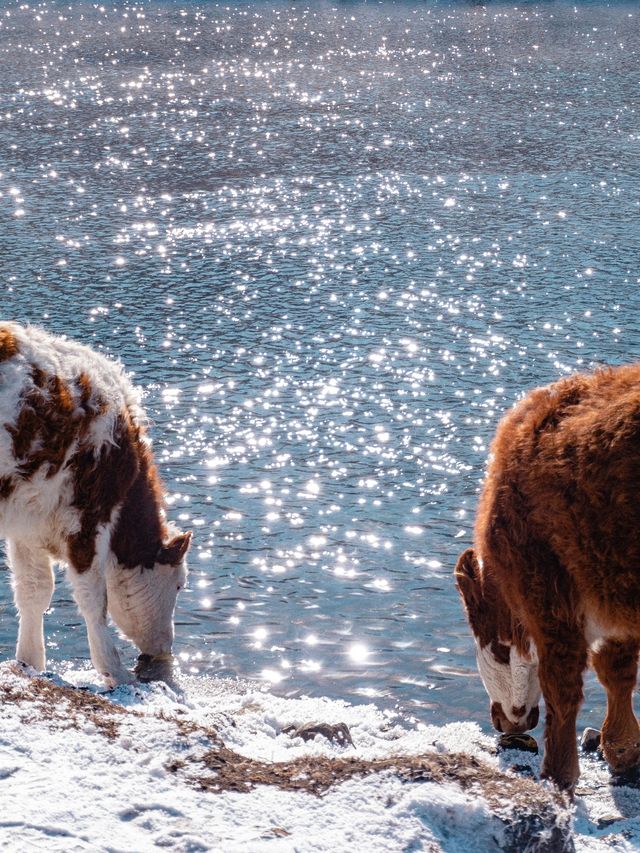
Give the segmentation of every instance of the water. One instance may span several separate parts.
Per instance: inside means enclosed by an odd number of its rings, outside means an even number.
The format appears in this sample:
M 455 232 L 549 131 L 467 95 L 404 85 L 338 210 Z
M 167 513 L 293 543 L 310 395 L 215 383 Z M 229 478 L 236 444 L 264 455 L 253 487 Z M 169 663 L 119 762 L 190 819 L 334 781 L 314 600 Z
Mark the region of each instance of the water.
M 283 694 L 324 694 L 396 707 L 426 722 L 473 718 L 487 725 L 486 701 L 451 574 L 458 553 L 468 545 L 488 443 L 500 414 L 527 388 L 593 363 L 625 361 L 640 356 L 638 278 L 640 17 L 634 4 L 552 3 L 244 4 L 2 4 L 0 11 L 0 252 L 4 315 L 74 336 L 122 359 L 144 390 L 173 519 L 195 532 L 190 588 L 179 601 L 177 649 L 187 672 L 257 677 Z M 53 660 L 87 657 L 86 635 L 64 582 L 60 583 L 46 627 Z M 7 581 L 0 588 L 0 655 L 12 656 L 16 629 Z M 603 699 L 591 682 L 583 721 L 597 722 Z

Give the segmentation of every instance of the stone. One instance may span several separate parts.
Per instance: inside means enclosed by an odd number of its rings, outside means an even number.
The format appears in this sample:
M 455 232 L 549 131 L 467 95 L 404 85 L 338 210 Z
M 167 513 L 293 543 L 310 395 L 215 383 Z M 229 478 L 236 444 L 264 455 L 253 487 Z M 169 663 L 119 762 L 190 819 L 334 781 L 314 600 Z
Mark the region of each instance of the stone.
M 601 741 L 601 731 L 591 727 L 586 727 L 583 732 L 580 743 L 581 749 L 584 753 L 594 753 L 599 749 Z
M 299 737 L 306 741 L 312 740 L 318 735 L 320 735 L 328 740 L 341 746 L 354 745 L 348 727 L 343 723 L 333 725 L 324 723 L 312 723 L 299 726 L 300 727 L 290 726 L 282 731 L 294 737 Z
M 597 823 L 598 828 L 602 829 L 610 826 L 616 822 L 623 819 L 621 815 L 606 814 L 598 818 Z
M 498 751 L 512 750 L 516 750 L 538 754 L 538 745 L 536 741 L 532 736 L 525 734 L 503 734 L 498 741 Z

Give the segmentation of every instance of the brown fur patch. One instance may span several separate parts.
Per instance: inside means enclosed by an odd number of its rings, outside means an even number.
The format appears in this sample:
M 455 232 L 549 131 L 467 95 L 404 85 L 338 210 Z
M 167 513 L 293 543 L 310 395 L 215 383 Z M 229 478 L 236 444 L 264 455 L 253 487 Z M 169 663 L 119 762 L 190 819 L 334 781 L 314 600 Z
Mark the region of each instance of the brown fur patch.
M 126 566 L 153 565 L 166 530 L 161 515 L 162 488 L 147 446 L 143 441 L 140 427 L 134 425 L 128 412 L 119 414 L 114 431 L 114 444 L 104 445 L 97 454 L 88 432 L 95 418 L 106 412 L 107 404 L 93 390 L 89 376 L 82 372 L 70 387 L 57 376 L 50 376 L 33 366 L 29 383 L 21 395 L 19 411 L 15 423 L 4 424 L 11 437 L 18 477 L 0 477 L 0 499 L 9 497 L 21 478 L 27 480 L 44 467 L 48 478 L 53 477 L 66 464 L 72 471 L 74 493 L 73 504 L 80 512 L 80 530 L 68 539 L 68 559 L 77 571 L 86 571 L 94 559 L 98 526 L 110 520 L 114 507 L 124 502 L 113 543 L 118 559 Z M 69 457 L 74 442 L 78 445 Z
M 130 436 L 130 426 L 127 419 L 122 415 L 117 418 L 113 436 L 114 444 L 104 445 L 98 454 L 90 443 L 80 446 L 69 462 L 73 477 L 74 491 L 73 505 L 81 512 L 81 526 L 79 531 L 71 536 L 68 541 L 69 560 L 77 571 L 85 571 L 90 567 L 95 555 L 96 537 L 99 525 L 108 523 L 114 508 L 123 501 L 138 471 L 138 462 Z
M 491 652 L 497 663 L 504 665 L 508 665 L 510 661 L 511 647 L 502 643 L 498 640 L 494 639 L 491 643 Z
M 12 438 L 13 453 L 18 474 L 24 479 L 30 479 L 42 466 L 46 466 L 47 479 L 53 476 L 61 469 L 73 441 L 84 437 L 93 419 L 105 409 L 104 403 L 98 399 L 91 399 L 91 389 L 85 374 L 81 374 L 71 388 L 56 375 L 47 376 L 42 370 L 34 367 L 31 372 L 31 381 L 21 394 L 19 411 L 15 423 L 5 423 L 5 428 Z
M 105 445 L 96 453 L 89 430 L 96 417 L 106 413 L 108 404 L 94 391 L 89 374 L 82 372 L 69 384 L 56 375 L 48 375 L 38 367 L 32 366 L 29 378 L 21 394 L 15 422 L 4 423 L 4 427 L 11 437 L 16 476 L 0 478 L 0 499 L 8 499 L 22 480 L 28 480 L 41 470 L 50 479 L 65 466 L 71 470 L 73 481 L 73 506 L 80 511 L 80 530 L 68 538 L 68 559 L 77 571 L 85 571 L 91 566 L 95 553 L 98 527 L 110 520 L 115 506 L 122 504 L 120 516 L 114 531 L 111 544 L 120 563 L 128 567 L 154 565 L 167 532 L 162 513 L 163 489 L 142 430 L 128 411 L 121 412 L 116 421 L 112 444 Z M 0 327 L 0 356 L 13 352 L 12 337 L 9 331 Z
M 2 476 L 0 479 L 0 500 L 4 500 L 11 496 L 15 488 L 15 483 L 14 479 L 10 476 Z
M 10 329 L 6 327 L 0 327 L 0 362 L 6 361 L 18 354 L 19 350 L 18 342 Z
M 155 563 L 163 541 L 166 537 L 166 527 L 161 510 L 163 499 L 163 488 L 148 445 L 143 441 L 141 429 L 130 424 L 127 439 L 136 462 L 135 472 L 125 497 L 118 520 L 112 535 L 111 546 L 119 562 L 129 569 L 139 565 L 150 569 Z
M 121 503 L 120 513 L 111 537 L 111 546 L 120 564 L 128 568 L 139 566 L 152 567 L 166 534 L 162 511 L 163 489 L 148 446 L 144 439 L 141 427 L 133 423 L 129 412 L 122 412 L 117 419 L 114 435 L 115 446 L 105 446 L 97 459 L 91 446 L 81 447 L 72 460 L 74 475 L 74 505 L 81 510 L 81 530 L 69 539 L 70 558 L 78 572 L 89 568 L 95 555 L 95 540 L 98 526 L 109 521 L 114 508 Z
M 49 375 L 33 366 L 29 382 L 20 396 L 20 406 L 15 423 L 5 423 L 5 428 L 11 437 L 17 476 L 0 478 L 0 499 L 9 497 L 21 480 L 28 480 L 43 468 L 47 478 L 52 478 L 66 464 L 72 471 L 74 482 L 74 506 L 81 511 L 81 530 L 68 541 L 69 561 L 80 572 L 90 567 L 95 552 L 95 538 L 98 524 L 107 522 L 115 505 L 124 498 L 129 484 L 135 474 L 136 462 L 129 443 L 124 441 L 123 448 L 103 447 L 97 458 L 89 434 L 90 426 L 98 416 L 106 412 L 107 404 L 93 389 L 88 375 L 82 371 L 70 386 L 56 375 Z M 127 429 L 121 426 L 121 433 L 126 437 Z M 69 457 L 74 441 L 78 445 Z
M 490 646 L 494 659 L 499 663 L 508 664 L 510 659 L 510 644 L 514 645 L 522 657 L 529 658 L 529 636 L 520 621 L 514 617 L 491 573 L 482 571 L 474 550 L 468 548 L 458 560 L 455 572 L 456 582 L 465 607 L 470 626 L 481 648 Z
M 71 470 L 74 490 L 73 504 L 80 512 L 80 530 L 68 539 L 68 559 L 77 571 L 86 571 L 94 560 L 98 527 L 110 520 L 114 507 L 124 502 L 113 542 L 117 557 L 126 566 L 153 565 L 166 531 L 161 512 L 162 488 L 147 445 L 143 440 L 141 428 L 133 423 L 129 412 L 119 414 L 114 431 L 114 444 L 107 444 L 96 452 L 89 433 L 93 421 L 107 411 L 107 404 L 93 389 L 89 375 L 82 371 L 70 385 L 34 366 L 31 370 L 30 379 L 22 393 L 15 422 L 3 425 L 11 437 L 17 476 L 0 478 L 0 499 L 9 497 L 21 479 L 29 481 L 39 470 L 45 470 L 47 479 L 53 476 L 65 465 Z

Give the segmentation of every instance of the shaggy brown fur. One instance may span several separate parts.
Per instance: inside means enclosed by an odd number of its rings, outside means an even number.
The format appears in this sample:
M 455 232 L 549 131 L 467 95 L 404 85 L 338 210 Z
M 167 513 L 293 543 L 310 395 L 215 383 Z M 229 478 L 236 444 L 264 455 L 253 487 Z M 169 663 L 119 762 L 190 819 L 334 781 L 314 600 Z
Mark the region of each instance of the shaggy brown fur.
M 14 335 L 11 330 L 5 327 L 0 327 L 0 362 L 7 360 L 15 356 L 19 351 L 18 344 Z
M 473 631 L 482 645 L 531 636 L 539 656 L 538 674 L 546 706 L 544 774 L 572 790 L 579 774 L 574 723 L 583 697 L 582 680 L 590 644 L 596 639 L 603 641 L 591 651 L 594 669 L 607 691 L 607 713 L 603 729 L 603 748 L 614 771 L 623 771 L 640 762 L 640 730 L 632 708 L 631 693 L 635 683 L 640 632 L 640 363 L 585 375 L 576 375 L 532 392 L 505 416 L 498 428 L 476 520 L 475 543 L 481 566 L 471 550 L 461 556 L 456 573 Z
M 163 489 L 148 446 L 144 441 L 140 428 L 129 423 L 126 442 L 135 458 L 135 466 L 130 466 L 129 470 L 133 470 L 135 474 L 128 489 L 119 519 L 112 537 L 112 547 L 119 561 L 128 568 L 140 565 L 151 568 L 158 558 L 159 550 L 166 536 L 166 526 L 161 509 L 163 502 Z M 124 466 L 123 475 L 128 469 Z M 160 562 L 168 562 L 164 558 Z
M 124 499 L 137 473 L 139 466 L 134 444 L 131 438 L 131 427 L 126 416 L 120 414 L 117 419 L 113 438 L 115 443 L 102 448 L 98 460 L 91 444 L 80 443 L 77 450 L 70 459 L 70 466 L 73 471 L 74 505 L 81 513 L 81 529 L 69 538 L 68 545 L 70 559 L 77 571 L 85 571 L 91 566 L 95 553 L 95 544 L 98 526 L 108 521 L 115 506 Z M 156 551 L 160 542 L 154 538 Z

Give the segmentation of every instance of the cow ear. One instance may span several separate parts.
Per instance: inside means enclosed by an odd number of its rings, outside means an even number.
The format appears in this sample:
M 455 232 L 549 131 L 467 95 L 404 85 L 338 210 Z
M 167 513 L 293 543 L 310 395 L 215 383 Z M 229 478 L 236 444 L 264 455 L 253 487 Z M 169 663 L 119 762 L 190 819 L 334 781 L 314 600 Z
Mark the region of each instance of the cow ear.
M 162 564 L 176 566 L 183 560 L 190 546 L 192 535 L 192 531 L 177 535 L 165 544 L 161 545 L 157 555 L 156 562 Z
M 473 613 L 480 605 L 482 599 L 482 595 L 479 563 L 474 550 L 470 548 L 463 552 L 458 559 L 454 573 L 456 584 L 468 612 Z

